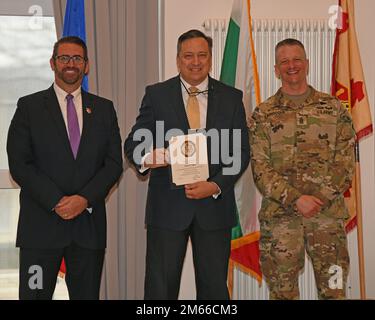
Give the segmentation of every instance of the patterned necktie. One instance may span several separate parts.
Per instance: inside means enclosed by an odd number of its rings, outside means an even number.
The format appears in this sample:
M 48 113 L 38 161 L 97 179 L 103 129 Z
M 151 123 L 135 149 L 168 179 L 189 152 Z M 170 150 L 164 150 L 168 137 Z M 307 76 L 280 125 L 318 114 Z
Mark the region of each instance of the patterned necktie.
M 186 111 L 189 124 L 191 129 L 196 129 L 200 128 L 200 116 L 199 103 L 197 97 L 195 93 L 199 91 L 198 88 L 194 87 L 190 87 L 189 92 L 193 94 L 190 94 L 188 98 Z
M 186 109 L 186 113 L 189 121 L 190 129 L 198 129 L 201 127 L 199 111 L 199 104 L 197 96 L 195 93 L 200 90 L 197 89 L 199 88 L 194 87 L 190 87 L 189 90 L 190 93 L 189 96 Z
M 78 119 L 76 109 L 73 100 L 73 95 L 69 94 L 66 96 L 67 104 L 67 118 L 69 137 L 71 148 L 73 152 L 74 158 L 76 158 L 80 142 L 80 131 Z

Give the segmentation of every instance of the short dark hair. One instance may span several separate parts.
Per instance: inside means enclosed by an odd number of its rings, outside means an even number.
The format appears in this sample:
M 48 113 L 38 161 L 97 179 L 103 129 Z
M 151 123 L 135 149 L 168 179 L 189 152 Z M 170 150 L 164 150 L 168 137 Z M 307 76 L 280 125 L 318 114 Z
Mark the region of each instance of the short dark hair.
M 68 43 L 76 44 L 82 47 L 84 52 L 84 58 L 87 62 L 88 58 L 87 47 L 85 42 L 80 38 L 76 36 L 67 36 L 59 39 L 54 45 L 52 58 L 55 59 L 57 55 L 58 49 L 61 44 Z
M 278 49 L 283 46 L 298 46 L 302 48 L 304 52 L 306 58 L 306 52 L 304 46 L 301 41 L 298 40 L 293 38 L 288 38 L 283 40 L 279 42 L 278 42 L 275 48 L 275 62 L 277 62 L 277 55 L 276 57 L 277 51 Z
M 194 29 L 192 29 L 180 35 L 178 39 L 177 46 L 177 55 L 179 54 L 181 50 L 181 46 L 183 42 L 189 39 L 198 38 L 202 38 L 206 40 L 207 41 L 210 53 L 212 56 L 212 51 L 213 41 L 211 37 L 206 35 L 202 32 L 200 30 Z

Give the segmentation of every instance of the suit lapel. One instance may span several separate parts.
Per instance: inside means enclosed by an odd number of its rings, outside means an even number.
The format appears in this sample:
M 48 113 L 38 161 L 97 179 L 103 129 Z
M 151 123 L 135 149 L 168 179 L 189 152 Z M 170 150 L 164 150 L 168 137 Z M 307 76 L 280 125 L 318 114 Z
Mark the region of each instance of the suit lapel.
M 174 80 L 172 85 L 170 89 L 171 90 L 170 95 L 172 103 L 172 107 L 175 111 L 179 120 L 181 124 L 181 129 L 185 132 L 187 132 L 189 128 L 189 125 L 183 100 L 181 89 L 181 85 L 179 76 L 177 76 Z
M 57 97 L 52 85 L 46 92 L 45 99 L 45 107 L 50 114 L 52 118 L 54 123 L 54 127 L 57 129 L 58 133 L 62 139 L 64 147 L 65 147 L 67 151 L 71 153 L 73 157 L 73 154 L 71 150 L 69 139 L 66 127 Z
M 218 110 L 219 98 L 220 92 L 216 85 L 215 87 L 215 82 L 210 76 L 209 78 L 209 82 L 208 86 L 209 90 L 208 96 L 207 111 L 206 126 L 206 130 L 208 130 L 214 126 L 217 110 Z

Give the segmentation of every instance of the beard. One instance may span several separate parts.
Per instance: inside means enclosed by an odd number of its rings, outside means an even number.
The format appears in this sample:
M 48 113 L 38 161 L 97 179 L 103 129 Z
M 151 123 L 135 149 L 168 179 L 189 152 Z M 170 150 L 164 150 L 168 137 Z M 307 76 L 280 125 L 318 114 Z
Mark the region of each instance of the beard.
M 61 70 L 56 71 L 56 73 L 57 77 L 65 83 L 71 85 L 76 83 L 80 81 L 82 81 L 82 79 L 84 75 L 83 70 L 73 67 L 66 67 Z

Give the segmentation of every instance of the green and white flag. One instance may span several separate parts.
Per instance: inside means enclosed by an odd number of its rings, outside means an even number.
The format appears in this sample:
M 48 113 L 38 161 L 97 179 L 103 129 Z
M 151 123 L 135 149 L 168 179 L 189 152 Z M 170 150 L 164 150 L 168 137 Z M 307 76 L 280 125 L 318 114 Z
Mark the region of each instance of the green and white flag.
M 250 0 L 234 0 L 226 41 L 221 71 L 220 80 L 243 91 L 243 101 L 247 117 L 249 117 L 256 105 L 260 103 L 259 83 L 251 27 Z M 261 274 L 259 262 L 259 225 L 257 217 L 256 194 L 256 188 L 253 181 L 250 165 L 236 184 L 235 191 L 238 221 L 238 225 L 232 229 L 232 238 L 230 264 L 229 281 L 228 279 L 230 291 L 233 287 L 233 268 L 236 267 L 243 271 L 252 275 L 259 281 L 261 281 Z

